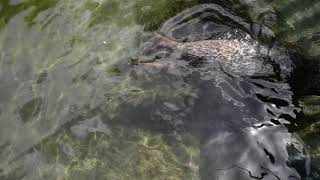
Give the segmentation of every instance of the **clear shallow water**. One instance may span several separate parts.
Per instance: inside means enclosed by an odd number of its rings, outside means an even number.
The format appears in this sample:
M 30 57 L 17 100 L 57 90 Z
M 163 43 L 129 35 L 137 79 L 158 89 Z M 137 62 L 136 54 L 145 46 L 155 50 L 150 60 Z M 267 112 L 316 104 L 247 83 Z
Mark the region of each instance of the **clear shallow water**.
M 130 66 L 130 56 L 136 52 L 138 45 L 150 36 L 150 30 L 158 29 L 160 24 L 184 8 L 195 4 L 198 2 L 162 1 L 153 2 L 135 1 L 86 1 L 65 0 L 61 1 L 1 1 L 1 24 L 0 36 L 1 47 L 0 96 L 0 144 L 1 148 L 0 177 L 6 179 L 168 179 L 211 179 L 210 167 L 221 169 L 231 169 L 225 177 L 231 179 L 240 173 L 244 174 L 243 179 L 248 177 L 248 168 L 256 178 L 261 175 L 258 162 L 270 163 L 267 158 L 275 159 L 274 172 L 289 172 L 297 176 L 297 172 L 305 179 L 308 168 L 311 172 L 310 179 L 317 179 L 319 170 L 317 138 L 317 103 L 310 103 L 315 111 L 306 123 L 293 129 L 305 138 L 306 144 L 312 146 L 312 167 L 307 168 L 304 156 L 299 165 L 299 157 L 293 161 L 296 171 L 277 158 L 287 158 L 286 151 L 274 153 L 288 143 L 301 144 L 296 134 L 292 135 L 284 126 L 275 126 L 256 130 L 242 121 L 237 121 L 238 117 L 247 115 L 240 108 L 230 109 L 234 103 L 221 99 L 220 90 L 197 75 L 186 76 L 187 67 L 166 72 L 156 69 Z M 261 3 L 255 4 L 247 3 L 249 7 L 260 7 L 247 16 L 254 18 L 265 9 L 277 7 L 285 23 L 295 27 L 296 22 L 318 24 L 298 13 L 295 19 L 287 19 L 285 14 L 294 10 L 280 11 L 286 7 L 291 7 L 290 4 L 275 4 Z M 210 126 L 209 118 L 220 113 L 224 120 L 235 119 L 229 122 L 231 130 L 221 126 Z M 317 46 L 317 28 L 312 26 L 304 35 L 313 39 L 307 42 Z M 239 156 L 247 160 L 237 164 L 240 168 L 231 165 Z M 318 11 L 316 7 L 309 10 L 311 19 Z M 257 141 L 264 142 L 258 149 L 252 143 Z M 295 42 L 294 46 L 300 46 L 296 39 L 291 41 L 284 38 L 284 42 Z M 242 129 L 245 133 L 232 134 L 234 129 Z M 307 55 L 316 57 L 318 51 L 313 51 Z M 280 32 L 295 32 L 284 27 Z M 260 117 L 265 115 L 260 112 L 250 113 Z M 282 143 L 275 145 L 269 144 L 279 142 L 274 139 L 283 139 Z M 234 114 L 234 118 L 224 117 L 226 113 Z M 236 156 L 227 161 L 220 157 Z M 253 155 L 258 161 L 251 161 L 249 155 Z M 272 179 L 272 172 L 264 177 Z M 234 86 L 225 84 L 223 89 Z M 227 151 L 231 146 L 236 152 Z M 228 4 L 234 9 L 239 6 Z M 279 171 L 276 167 L 287 168 Z M 252 132 L 255 136 L 246 136 Z M 247 99 L 242 102 L 250 103 Z M 231 80 L 230 84 L 236 83 Z

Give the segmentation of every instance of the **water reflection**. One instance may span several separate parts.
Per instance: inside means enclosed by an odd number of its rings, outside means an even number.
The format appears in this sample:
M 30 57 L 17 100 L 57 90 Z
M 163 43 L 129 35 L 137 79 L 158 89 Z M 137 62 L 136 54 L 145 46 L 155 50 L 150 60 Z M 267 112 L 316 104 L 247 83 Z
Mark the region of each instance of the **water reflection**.
M 233 72 L 227 73 L 220 68 L 226 60 L 223 56 L 216 55 L 203 56 L 204 60 L 200 64 L 191 68 L 187 65 L 190 60 L 188 56 L 176 59 L 180 55 L 171 55 L 180 52 L 172 49 L 180 46 L 172 46 L 172 42 L 164 41 L 158 38 L 151 38 L 143 47 L 139 57 L 154 59 L 164 66 L 154 66 L 168 70 L 165 64 L 169 62 L 176 64 L 175 68 L 181 68 L 182 76 L 188 78 L 188 82 L 198 90 L 197 95 L 193 101 L 192 108 L 181 118 L 174 116 L 175 120 L 168 119 L 167 126 L 173 127 L 179 131 L 189 132 L 200 141 L 200 175 L 202 179 L 301 179 L 301 175 L 308 176 L 310 172 L 310 159 L 307 149 L 301 140 L 288 133 L 286 128 L 282 124 L 290 123 L 282 117 L 288 116 L 294 118 L 296 109 L 292 102 L 290 86 L 285 81 L 292 69 L 290 59 L 285 50 L 268 50 L 268 56 L 276 63 L 280 63 L 280 77 L 273 77 L 269 72 L 257 77 L 252 74 L 243 73 L 238 74 Z M 162 26 L 162 33 L 175 40 L 180 42 L 182 31 L 185 36 L 184 41 L 198 41 L 208 39 L 219 39 L 224 38 L 230 41 L 234 38 L 240 39 L 246 35 L 231 34 L 230 29 L 234 23 L 254 36 L 255 29 L 251 29 L 249 24 L 240 18 L 233 18 L 233 22 L 220 20 L 231 16 L 219 6 L 211 5 L 202 5 L 180 13 Z M 290 157 L 286 149 L 291 145 L 305 161 L 304 167 L 295 166 L 294 157 Z M 171 110 L 159 109 L 162 105 L 157 103 L 156 107 L 150 105 L 143 111 L 152 112 L 162 111 L 160 115 L 168 115 Z M 205 40 L 203 44 L 197 43 L 190 45 L 194 48 L 187 52 L 197 51 L 197 46 L 206 49 Z M 161 116 L 153 123 L 160 124 L 167 117 Z M 167 55 L 156 58 L 161 51 L 166 51 Z M 145 124 L 149 121 L 148 116 L 139 118 L 139 121 L 147 120 Z M 139 66 L 149 67 L 149 61 L 146 65 L 143 60 Z M 237 53 L 232 52 L 234 60 L 238 57 Z M 220 44 L 222 49 L 227 48 L 227 44 Z M 254 58 L 246 61 L 262 61 Z M 196 53 L 192 56 L 199 61 L 195 56 L 202 53 Z M 295 168 L 302 170 L 299 174 Z M 193 27 L 197 27 L 195 34 Z M 233 63 L 242 63 L 241 60 Z M 178 123 L 172 122 L 179 119 Z M 200 18 L 207 21 L 199 21 Z M 273 69 L 275 75 L 277 69 Z M 166 71 L 169 75 L 172 71 Z M 210 47 L 219 49 L 221 47 Z M 189 16 L 194 17 L 189 20 Z M 210 24 L 212 20 L 215 24 Z M 291 166 L 287 166 L 290 161 Z M 173 107 L 181 106 L 180 104 Z
M 218 177 L 215 179 L 285 179 L 300 179 L 301 177 L 293 165 L 288 167 L 289 155 L 286 149 L 287 146 L 293 145 L 298 152 L 303 152 L 304 146 L 282 127 L 262 127 L 258 128 L 253 128 L 247 131 L 248 134 L 235 134 L 228 132 L 222 134 L 217 138 L 211 140 L 205 147 L 205 154 L 203 158 L 208 164 L 205 166 L 211 174 L 207 174 L 204 179 L 211 179 L 211 177 Z M 210 170 L 209 167 L 219 167 L 214 171 Z M 307 166 L 306 172 L 309 173 L 308 164 L 306 164 Z M 220 152 L 215 154 L 211 151 Z M 237 143 L 237 147 L 233 145 Z
M 304 179 L 315 167 L 309 167 L 308 151 L 298 137 L 288 132 L 284 125 L 295 117 L 297 108 L 292 103 L 292 92 L 289 85 L 285 80 L 292 71 L 285 49 L 273 49 L 270 53 L 271 58 L 281 59 L 280 70 L 270 77 L 235 77 L 222 71 L 213 63 L 207 63 L 190 65 L 187 58 L 178 59 L 173 52 L 162 60 L 169 63 L 173 66 L 133 66 L 129 64 L 131 56 L 135 54 L 140 42 L 146 42 L 152 34 L 142 29 L 155 29 L 160 23 L 184 8 L 195 4 L 195 1 L 181 3 L 175 12 L 161 13 L 161 18 L 152 19 L 146 23 L 146 28 L 137 24 L 144 24 L 140 13 L 143 12 L 153 17 L 153 8 L 160 12 L 168 7 L 169 1 L 157 1 L 156 7 L 144 1 L 111 1 L 65 0 L 67 1 L 27 1 L 12 5 L 15 1 L 2 1 L 1 6 L 1 14 L 4 24 L 0 34 L 1 57 L 0 74 L 0 179 L 189 179 L 210 179 L 214 177 L 222 179 Z M 174 39 L 184 41 L 224 37 L 230 31 L 239 28 L 257 38 L 264 38 L 267 42 L 275 37 L 270 28 L 262 24 L 251 24 L 217 6 L 213 9 L 209 9 L 189 10 L 166 22 L 159 31 Z M 230 38 L 244 38 L 236 33 Z M 18 12 L 9 14 L 11 8 Z

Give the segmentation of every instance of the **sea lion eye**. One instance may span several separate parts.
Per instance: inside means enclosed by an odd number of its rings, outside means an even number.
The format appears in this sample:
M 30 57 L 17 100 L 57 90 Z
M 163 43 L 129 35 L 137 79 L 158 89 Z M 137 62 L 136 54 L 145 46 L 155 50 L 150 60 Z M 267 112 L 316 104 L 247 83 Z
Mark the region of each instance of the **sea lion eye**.
M 158 60 L 169 56 L 170 54 L 170 52 L 165 51 L 167 50 L 163 50 L 158 53 L 154 55 L 154 59 Z

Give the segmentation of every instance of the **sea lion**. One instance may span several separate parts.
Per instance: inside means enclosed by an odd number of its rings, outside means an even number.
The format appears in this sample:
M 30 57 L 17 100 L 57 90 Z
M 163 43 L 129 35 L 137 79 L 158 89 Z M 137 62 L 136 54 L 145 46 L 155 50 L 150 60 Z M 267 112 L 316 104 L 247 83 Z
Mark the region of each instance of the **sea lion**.
M 274 73 L 274 69 L 268 55 L 268 47 L 261 45 L 252 39 L 248 33 L 246 39 L 236 39 L 238 38 L 230 39 L 203 40 L 192 42 L 178 42 L 168 38 L 163 35 L 158 34 L 148 41 L 143 48 L 138 60 L 137 63 L 144 64 L 149 64 L 160 67 L 157 60 L 162 58 L 165 54 L 157 54 L 152 58 L 149 56 L 154 52 L 164 49 L 172 53 L 176 53 L 180 55 L 179 59 L 183 58 L 190 62 L 194 65 L 202 63 L 215 63 L 224 70 L 234 75 L 251 76 L 271 75 Z M 163 67 L 171 67 L 163 63 Z

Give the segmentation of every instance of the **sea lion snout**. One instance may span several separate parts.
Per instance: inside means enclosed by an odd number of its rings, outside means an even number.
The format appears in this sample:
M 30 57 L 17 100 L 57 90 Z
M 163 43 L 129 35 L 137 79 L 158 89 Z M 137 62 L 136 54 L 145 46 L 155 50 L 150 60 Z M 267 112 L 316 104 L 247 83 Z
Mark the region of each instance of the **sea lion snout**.
M 177 45 L 177 43 L 159 34 L 157 34 L 141 45 L 137 54 L 134 58 L 131 58 L 137 63 L 150 63 L 163 58 L 167 57 L 173 52 L 174 52 Z

